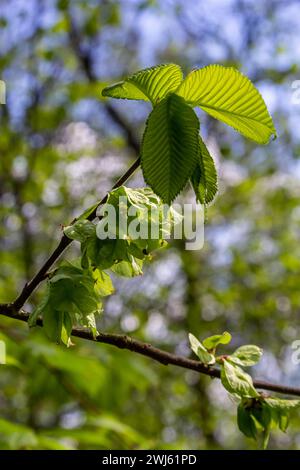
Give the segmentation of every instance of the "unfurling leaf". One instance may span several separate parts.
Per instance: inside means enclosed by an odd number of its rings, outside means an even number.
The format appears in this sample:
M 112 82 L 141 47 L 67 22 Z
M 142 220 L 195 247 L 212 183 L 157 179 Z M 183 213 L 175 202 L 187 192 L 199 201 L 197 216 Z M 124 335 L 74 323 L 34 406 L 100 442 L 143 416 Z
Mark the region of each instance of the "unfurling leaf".
M 215 362 L 215 358 L 213 354 L 209 353 L 199 340 L 193 335 L 190 332 L 189 336 L 189 340 L 192 351 L 196 354 L 202 363 L 209 365 L 213 365 Z
M 231 364 L 226 360 L 224 359 L 221 365 L 221 380 L 223 385 L 228 392 L 237 395 L 241 397 L 257 397 L 259 396 L 258 392 L 254 388 L 251 376 L 243 371 L 241 368 L 236 365 Z
M 271 427 L 278 427 L 281 431 L 286 432 L 289 424 L 289 419 L 291 410 L 295 409 L 300 407 L 300 400 L 289 400 L 270 397 L 264 399 L 264 403 L 268 408 L 270 412 L 271 418 Z
M 234 353 L 230 355 L 228 359 L 229 361 L 238 365 L 246 367 L 255 365 L 260 359 L 263 353 L 262 349 L 255 345 L 245 345 L 240 347 L 234 352 Z
M 239 429 L 245 436 L 251 438 L 256 439 L 257 433 L 257 431 L 255 423 L 251 415 L 251 410 L 244 407 L 243 403 L 241 402 L 238 407 L 237 414 L 237 421 Z
M 208 350 L 213 350 L 220 344 L 226 345 L 226 344 L 230 343 L 230 342 L 232 338 L 230 334 L 231 333 L 225 332 L 223 334 L 219 335 L 214 335 L 209 337 L 204 340 L 203 341 L 203 346 Z
M 242 399 L 238 407 L 237 416 L 237 420 L 238 426 L 241 432 L 248 437 L 257 440 L 260 434 L 262 437 L 262 448 L 266 449 L 269 439 L 270 433 L 272 420 L 271 413 L 269 408 L 264 401 L 260 398 L 255 398 L 251 399 Z
M 271 429 L 276 427 L 285 432 L 289 423 L 289 415 L 291 410 L 300 407 L 300 400 L 289 400 L 260 396 L 255 398 L 242 398 L 242 399 L 238 407 L 238 413 L 237 418 L 239 429 L 248 437 L 258 439 L 260 433 L 262 436 L 262 446 L 265 450 L 267 446 Z

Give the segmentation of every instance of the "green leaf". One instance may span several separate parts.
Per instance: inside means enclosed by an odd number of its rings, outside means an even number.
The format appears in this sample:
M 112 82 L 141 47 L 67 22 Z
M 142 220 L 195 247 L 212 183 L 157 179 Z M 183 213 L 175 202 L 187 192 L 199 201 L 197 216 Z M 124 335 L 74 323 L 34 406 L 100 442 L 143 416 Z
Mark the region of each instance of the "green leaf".
M 262 432 L 262 448 L 265 449 L 268 444 L 271 429 L 277 427 L 285 432 L 289 423 L 289 414 L 291 409 L 296 408 L 300 406 L 300 400 L 288 400 L 273 398 L 265 398 L 261 396 L 256 398 L 242 398 L 241 402 L 238 408 L 238 414 L 237 418 L 239 428 L 247 437 L 258 438 L 258 432 Z
M 238 407 L 237 414 L 237 423 L 240 431 L 247 437 L 251 438 L 256 439 L 257 435 L 257 431 L 255 423 L 251 415 L 251 410 L 244 407 L 243 403 L 241 402 Z
M 101 271 L 97 269 L 96 268 L 93 272 L 93 276 L 95 280 L 95 289 L 99 296 L 103 297 L 106 296 L 113 294 L 115 290 L 111 279 L 109 275 L 103 271 Z
M 64 234 L 69 238 L 73 240 L 76 240 L 80 242 L 84 242 L 88 238 L 94 237 L 96 233 L 96 228 L 95 224 L 92 223 L 87 220 L 78 220 L 78 221 L 71 225 L 64 228 Z
M 150 101 L 143 91 L 141 90 L 127 79 L 128 80 L 117 82 L 111 85 L 104 88 L 101 93 L 103 97 L 109 97 L 119 99 L 124 99 L 139 100 Z
M 45 295 L 42 299 L 40 303 L 30 315 L 28 321 L 28 325 L 30 328 L 36 326 L 37 320 L 39 316 L 43 313 L 43 310 L 47 307 L 48 301 L 49 303 L 50 291 L 49 286 L 47 286 L 47 290 Z
M 258 432 L 262 432 L 262 448 L 265 449 L 268 444 L 271 429 L 277 427 L 285 432 L 289 423 L 289 416 L 290 410 L 300 406 L 300 400 L 288 400 L 273 398 L 265 398 L 260 396 L 255 398 L 242 398 L 241 402 L 238 408 L 238 414 L 237 419 L 239 428 L 247 437 L 258 438 Z
M 269 428 L 267 429 L 266 429 L 263 436 L 262 447 L 263 450 L 266 450 L 269 442 L 270 434 L 270 428 Z
M 189 332 L 189 340 L 192 351 L 196 354 L 202 363 L 209 365 L 213 365 L 215 362 L 215 358 L 213 354 L 209 353 L 199 340 L 193 335 Z
M 165 202 L 170 204 L 184 187 L 196 167 L 199 149 L 199 141 L 198 137 L 199 127 L 199 122 L 196 115 L 190 106 L 185 103 L 183 99 L 174 94 L 171 94 L 155 107 L 148 118 L 143 139 L 141 161 L 144 178 L 147 183 L 160 198 Z
M 48 308 L 43 311 L 43 324 L 44 330 L 49 339 L 54 342 L 58 344 L 62 343 L 66 345 L 66 346 L 70 346 L 71 342 L 70 336 L 71 338 L 72 324 L 73 324 L 71 316 L 67 312 L 63 312 L 50 308 Z
M 63 312 L 62 314 L 58 311 L 50 309 L 46 309 L 43 313 L 43 326 L 46 334 L 51 341 L 58 343 L 60 342 L 62 319 Z
M 225 332 L 220 335 L 214 335 L 207 338 L 203 341 L 203 346 L 208 350 L 213 350 L 220 344 L 226 345 L 226 344 L 230 343 L 230 342 L 232 338 L 230 334 L 231 333 Z
M 260 400 L 254 400 L 254 403 L 251 409 L 251 412 L 256 421 L 259 423 L 262 428 L 262 429 L 266 430 L 270 427 L 271 419 L 271 413 L 270 408 L 264 401 L 259 399 Z
M 130 256 L 129 261 L 122 261 L 114 265 L 111 269 L 112 271 L 120 276 L 127 277 L 134 277 L 143 274 L 142 269 L 143 262 L 141 260 L 137 259 L 132 256 Z
M 200 203 L 205 205 L 213 201 L 217 193 L 218 189 L 218 181 L 217 174 L 215 166 L 214 161 L 201 137 L 199 135 L 199 147 L 198 162 L 194 171 L 191 177 L 191 181 L 195 192 L 196 198 Z
M 281 431 L 286 432 L 287 428 L 289 424 L 289 417 L 291 410 L 295 409 L 300 407 L 300 400 L 288 400 L 276 398 L 270 398 L 265 398 L 264 400 L 266 404 L 270 409 L 272 418 L 273 426 L 278 426 Z
M 126 240 L 114 239 L 109 239 L 101 240 L 96 237 L 86 242 L 82 247 L 83 251 L 87 250 L 86 251 L 88 257 L 91 262 L 92 266 L 99 268 L 100 270 L 104 270 L 112 267 L 115 263 L 124 259 L 125 258 L 127 259 L 127 248 L 128 243 Z
M 85 285 L 78 286 L 80 285 L 75 285 L 70 294 L 70 301 L 72 300 L 73 304 L 74 304 L 77 311 L 76 313 L 86 315 L 97 311 L 99 307 L 99 298 L 94 289 L 93 291 Z
M 286 432 L 287 429 L 289 424 L 289 412 L 287 411 L 282 410 L 279 414 L 279 427 L 281 431 Z
M 265 402 L 272 408 L 287 411 L 300 407 L 300 400 L 294 400 L 296 399 L 290 400 L 275 398 L 265 398 Z
M 98 334 L 97 328 L 95 314 L 93 313 L 91 313 L 85 316 L 86 317 L 81 318 L 81 324 L 86 327 L 90 329 L 95 340 L 98 335 L 99 333 Z M 98 306 L 98 311 L 100 310 Z
M 257 397 L 259 396 L 258 392 L 254 388 L 251 376 L 246 373 L 239 367 L 235 365 L 231 364 L 225 359 L 221 365 L 221 381 L 225 389 L 230 393 L 235 394 L 241 397 Z
M 71 341 L 72 323 L 72 319 L 68 312 L 63 312 L 60 329 L 59 335 L 60 337 L 60 341 L 68 347 L 71 345 Z
M 263 353 L 262 349 L 255 345 L 246 345 L 239 347 L 233 354 L 228 357 L 228 359 L 231 362 L 244 367 L 251 366 L 255 365 L 260 359 Z
M 248 78 L 234 68 L 217 65 L 210 65 L 201 69 L 192 71 L 180 85 L 176 93 L 184 98 L 187 102 L 193 106 L 198 106 L 215 118 L 220 120 L 231 126 L 245 136 L 261 144 L 266 144 L 272 135 L 276 136 L 276 131 L 271 117 L 268 112 L 267 108 L 264 101 L 259 92 Z
M 99 286 L 97 286 L 97 279 L 94 278 L 91 270 L 84 270 L 68 263 L 64 263 L 57 269 L 52 277 L 48 281 L 48 286 L 46 294 L 30 319 L 30 326 L 36 324 L 37 315 L 42 315 L 44 328 L 47 335 L 51 340 L 68 346 L 72 343 L 70 339 L 72 328 L 74 323 L 79 323 L 92 329 L 93 335 L 97 332 L 95 323 L 94 314 L 99 312 L 101 307 L 101 298 L 99 292 Z M 105 286 L 101 285 L 101 288 L 106 292 L 110 291 L 112 286 L 104 275 L 101 279 Z
M 157 66 L 148 68 L 140 71 L 122 81 L 107 87 L 102 90 L 102 96 L 105 96 L 122 99 L 127 99 L 151 101 L 154 104 L 162 100 L 168 93 L 176 91 L 182 80 L 182 73 L 180 67 L 175 64 L 163 64 Z
M 50 296 L 49 303 L 52 309 L 69 312 L 83 314 L 85 315 L 97 311 L 100 299 L 95 290 L 95 282 L 90 272 L 84 271 L 75 267 L 63 266 L 57 270 L 56 274 L 49 280 L 50 290 Z

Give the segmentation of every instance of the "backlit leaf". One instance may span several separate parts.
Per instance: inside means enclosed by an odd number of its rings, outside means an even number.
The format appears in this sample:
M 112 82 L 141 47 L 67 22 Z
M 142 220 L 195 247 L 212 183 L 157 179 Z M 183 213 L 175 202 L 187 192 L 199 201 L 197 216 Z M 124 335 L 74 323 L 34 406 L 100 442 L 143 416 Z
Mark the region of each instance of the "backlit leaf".
M 182 73 L 180 67 L 175 64 L 164 64 L 148 68 L 137 72 L 123 81 L 117 83 L 107 87 L 102 90 L 102 95 L 116 98 L 151 101 L 154 105 L 155 104 L 164 98 L 167 94 L 176 90 L 182 81 Z
M 201 69 L 195 70 L 188 74 L 177 90 L 176 93 L 184 98 L 187 102 L 193 106 L 198 106 L 215 118 L 220 120 L 231 126 L 245 136 L 261 144 L 266 144 L 272 135 L 276 136 L 276 131 L 271 117 L 268 111 L 265 103 L 259 92 L 249 79 L 236 69 L 229 67 L 225 67 L 218 65 L 210 65 Z

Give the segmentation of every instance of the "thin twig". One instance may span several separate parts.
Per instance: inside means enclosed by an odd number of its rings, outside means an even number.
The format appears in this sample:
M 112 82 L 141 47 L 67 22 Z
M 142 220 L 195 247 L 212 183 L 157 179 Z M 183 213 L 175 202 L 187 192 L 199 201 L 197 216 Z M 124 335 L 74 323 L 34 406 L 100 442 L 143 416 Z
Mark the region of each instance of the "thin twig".
M 126 335 L 105 333 L 100 333 L 95 339 L 89 330 L 85 329 L 74 328 L 72 331 L 72 336 L 95 342 L 112 345 L 121 349 L 125 349 L 150 358 L 164 365 L 174 365 L 188 370 L 192 370 L 205 375 L 215 378 L 220 378 L 220 369 L 209 367 L 198 361 L 187 358 L 162 350 L 151 345 L 133 338 Z M 254 386 L 258 389 L 270 391 L 288 395 L 300 396 L 300 388 L 291 387 L 258 380 L 253 380 Z M 17 312 L 12 305 L 6 304 L 0 304 L 0 314 L 21 321 L 27 322 L 30 314 L 24 311 Z M 42 320 L 38 319 L 37 325 L 42 327 Z

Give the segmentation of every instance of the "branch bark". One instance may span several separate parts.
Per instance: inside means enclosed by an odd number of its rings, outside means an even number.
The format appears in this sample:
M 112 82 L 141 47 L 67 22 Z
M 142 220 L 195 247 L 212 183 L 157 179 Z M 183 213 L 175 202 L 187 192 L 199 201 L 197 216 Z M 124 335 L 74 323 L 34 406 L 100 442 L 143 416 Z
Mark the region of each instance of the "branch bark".
M 205 365 L 201 362 L 180 356 L 155 347 L 150 344 L 141 341 L 128 336 L 119 334 L 101 333 L 95 338 L 89 330 L 85 329 L 74 328 L 72 331 L 72 336 L 95 342 L 107 344 L 123 349 L 131 351 L 149 358 L 164 365 L 173 365 L 187 370 L 191 370 L 211 377 L 220 379 L 220 370 L 216 368 L 210 367 Z M 292 395 L 300 397 L 300 388 L 291 387 L 282 385 L 275 384 L 259 380 L 253 380 L 254 386 L 258 389 L 270 391 L 288 395 Z M 0 304 L 0 315 L 25 322 L 27 322 L 30 314 L 24 311 L 17 312 L 11 304 Z M 42 320 L 39 318 L 37 325 L 42 326 Z

